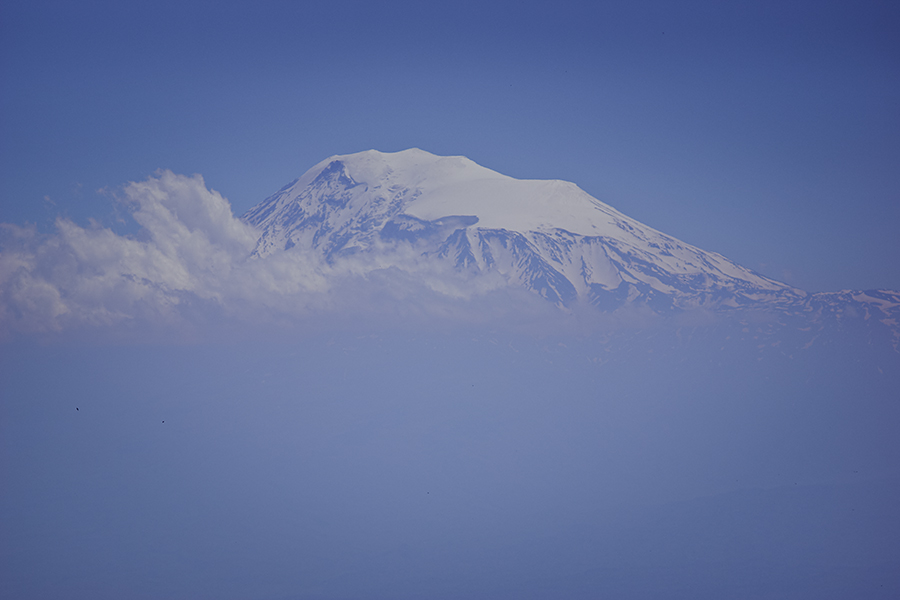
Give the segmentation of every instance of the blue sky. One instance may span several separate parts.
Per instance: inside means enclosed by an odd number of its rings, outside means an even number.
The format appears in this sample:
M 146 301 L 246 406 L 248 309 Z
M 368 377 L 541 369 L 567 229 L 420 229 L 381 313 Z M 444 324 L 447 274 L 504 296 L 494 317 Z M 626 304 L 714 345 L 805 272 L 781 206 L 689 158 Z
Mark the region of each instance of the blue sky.
M 416 146 L 438 154 L 460 154 L 516 178 L 565 178 L 633 217 L 678 238 L 810 291 L 900 287 L 900 35 L 900 9 L 888 2 L 689 2 L 570 3 L 274 2 L 235 3 L 173 2 L 4 2 L 0 14 L 0 221 L 49 227 L 57 214 L 109 223 L 113 221 L 110 197 L 97 191 L 144 179 L 158 168 L 204 176 L 208 186 L 224 194 L 239 215 L 327 156 L 373 148 L 389 152 Z

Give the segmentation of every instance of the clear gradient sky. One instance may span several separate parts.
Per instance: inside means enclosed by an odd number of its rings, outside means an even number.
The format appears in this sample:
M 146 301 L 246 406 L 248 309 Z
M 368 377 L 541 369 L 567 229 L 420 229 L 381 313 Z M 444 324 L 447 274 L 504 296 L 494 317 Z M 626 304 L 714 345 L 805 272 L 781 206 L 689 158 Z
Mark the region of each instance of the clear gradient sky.
M 460 154 L 510 176 L 567 179 L 629 215 L 667 233 L 809 291 L 900 287 L 900 5 L 889 1 L 609 2 L 65 2 L 4 0 L 0 14 L 0 221 L 50 228 L 55 215 L 111 221 L 111 197 L 97 192 L 145 178 L 159 168 L 204 176 L 208 186 L 224 194 L 239 215 L 327 156 L 371 149 L 393 151 L 415 146 L 440 155 Z

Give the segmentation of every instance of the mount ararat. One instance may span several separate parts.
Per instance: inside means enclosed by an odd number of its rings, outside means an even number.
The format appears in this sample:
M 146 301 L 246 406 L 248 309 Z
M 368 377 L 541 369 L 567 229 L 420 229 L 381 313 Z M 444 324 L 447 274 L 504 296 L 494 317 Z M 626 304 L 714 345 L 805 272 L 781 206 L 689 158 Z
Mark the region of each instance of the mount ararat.
M 758 274 L 716 253 L 705 251 L 646 226 L 587 194 L 573 183 L 555 180 L 519 180 L 497 173 L 461 156 L 441 157 L 416 148 L 394 153 L 370 151 L 327 158 L 246 213 L 242 218 L 261 232 L 252 255 L 261 259 L 283 252 L 311 252 L 331 264 L 352 256 L 374 256 L 383 268 L 391 267 L 392 257 L 414 253 L 418 258 L 446 265 L 459 277 L 487 275 L 499 278 L 507 285 L 524 288 L 563 308 L 584 302 L 606 312 L 628 307 L 645 307 L 662 314 L 698 309 L 730 313 L 752 310 L 802 318 L 803 323 L 860 319 L 889 334 L 895 348 L 900 337 L 900 292 L 882 290 L 809 293 Z

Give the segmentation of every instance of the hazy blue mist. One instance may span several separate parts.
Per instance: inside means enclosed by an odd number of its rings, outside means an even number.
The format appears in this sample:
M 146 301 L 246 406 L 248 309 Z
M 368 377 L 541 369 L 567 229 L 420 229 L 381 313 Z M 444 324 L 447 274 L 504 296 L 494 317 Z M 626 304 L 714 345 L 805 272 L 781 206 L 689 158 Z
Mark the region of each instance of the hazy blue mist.
M 12 345 L 3 346 L 3 474 L 0 595 L 9 598 L 230 598 L 238 599 L 499 598 L 894 598 L 900 590 L 900 516 L 898 512 L 900 441 L 896 438 L 898 370 L 881 372 L 848 341 L 795 356 L 764 355 L 749 342 L 717 349 L 722 332 L 695 327 L 691 343 L 677 342 L 673 331 L 630 333 L 611 341 L 461 331 L 455 334 L 327 334 L 287 342 L 111 347 Z

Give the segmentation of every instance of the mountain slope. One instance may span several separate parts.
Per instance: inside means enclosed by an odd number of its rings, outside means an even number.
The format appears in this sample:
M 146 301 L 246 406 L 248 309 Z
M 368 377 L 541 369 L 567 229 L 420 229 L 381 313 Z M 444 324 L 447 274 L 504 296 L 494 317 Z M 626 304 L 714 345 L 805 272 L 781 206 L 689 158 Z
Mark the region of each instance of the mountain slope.
M 244 220 L 262 231 L 253 254 L 260 257 L 294 249 L 312 251 L 330 263 L 358 253 L 387 255 L 399 247 L 413 248 L 419 256 L 446 263 L 463 272 L 499 274 L 510 285 L 524 287 L 561 306 L 585 301 L 609 311 L 625 304 L 646 304 L 658 311 L 703 306 L 789 305 L 807 296 L 801 291 L 762 276 L 723 257 L 676 240 L 622 214 L 566 181 L 517 180 L 484 168 L 464 157 L 441 157 L 416 149 L 393 153 L 370 151 L 328 158 L 245 214 Z

